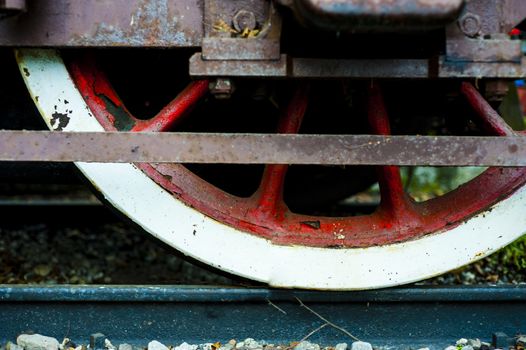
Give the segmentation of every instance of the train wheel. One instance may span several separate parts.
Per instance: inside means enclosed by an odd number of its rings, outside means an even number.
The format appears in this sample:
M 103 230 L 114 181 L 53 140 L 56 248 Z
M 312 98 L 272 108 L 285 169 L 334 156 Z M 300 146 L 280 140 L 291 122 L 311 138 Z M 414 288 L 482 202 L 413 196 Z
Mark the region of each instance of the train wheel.
M 280 165 L 266 165 L 258 190 L 250 196 L 242 197 L 222 191 L 181 165 L 169 164 L 112 164 L 78 163 L 78 167 L 111 204 L 152 234 L 187 255 L 228 272 L 267 283 L 272 286 L 347 290 L 386 287 L 415 281 L 434 276 L 482 258 L 518 238 L 526 229 L 526 193 L 524 187 L 526 170 L 514 168 L 492 168 L 457 189 L 437 198 L 419 203 L 414 201 L 404 192 L 398 167 L 384 166 L 376 170 L 382 198 L 379 207 L 372 214 L 346 217 L 329 217 L 292 213 L 283 200 L 283 185 L 287 167 Z M 208 81 L 192 81 L 183 91 L 153 118 L 146 120 L 135 119 L 128 111 L 105 76 L 90 59 L 75 60 L 66 66 L 57 51 L 24 49 L 17 52 L 19 66 L 33 99 L 51 130 L 68 131 L 106 131 L 110 130 L 161 131 L 171 128 L 208 93 Z M 308 103 L 308 87 L 300 84 L 281 113 L 277 128 L 278 132 L 291 133 L 297 132 Z M 469 83 L 462 84 L 463 93 L 484 122 L 490 134 L 504 135 L 512 131 L 493 117 L 494 112 Z M 377 85 L 371 85 L 368 94 L 367 110 L 372 129 L 378 134 L 389 134 L 389 122 L 381 91 Z

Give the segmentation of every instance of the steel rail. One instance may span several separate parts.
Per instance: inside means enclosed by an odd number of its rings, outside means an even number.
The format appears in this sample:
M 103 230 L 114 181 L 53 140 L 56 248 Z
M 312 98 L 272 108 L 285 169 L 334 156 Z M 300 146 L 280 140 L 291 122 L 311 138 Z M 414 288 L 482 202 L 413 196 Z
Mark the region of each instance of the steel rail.
M 225 342 L 232 338 L 240 340 L 250 337 L 276 344 L 288 344 L 301 339 L 324 322 L 298 303 L 297 298 L 310 308 L 361 339 L 370 342 L 376 347 L 388 346 L 393 349 L 428 347 L 432 350 L 444 348 L 464 336 L 490 341 L 493 332 L 504 332 L 511 336 L 526 330 L 526 286 L 408 287 L 356 292 L 326 292 L 295 290 L 280 290 L 254 287 L 250 288 L 198 286 L 73 286 L 69 285 L 55 286 L 0 285 L 0 318 L 4 321 L 0 329 L 0 341 L 15 340 L 17 335 L 28 330 L 58 338 L 68 337 L 77 344 L 88 343 L 90 334 L 101 332 L 116 345 L 124 342 L 144 346 L 153 338 L 169 345 L 178 345 L 184 341 L 191 343 Z M 308 340 L 326 345 L 353 341 L 329 326 L 312 335 Z M 504 348 L 501 338 L 497 347 Z
M 12 131 L 0 131 L 0 161 L 105 162 L 119 163 L 138 162 L 218 163 L 263 164 L 373 165 L 484 166 L 526 166 L 526 137 L 519 136 L 503 137 L 427 136 L 335 135 L 248 134 L 178 133 L 87 132 Z

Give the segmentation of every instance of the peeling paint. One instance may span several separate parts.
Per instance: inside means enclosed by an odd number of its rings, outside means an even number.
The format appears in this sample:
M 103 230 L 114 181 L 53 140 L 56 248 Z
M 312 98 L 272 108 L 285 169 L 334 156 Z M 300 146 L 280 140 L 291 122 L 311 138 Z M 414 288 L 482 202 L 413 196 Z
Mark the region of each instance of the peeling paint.
M 179 28 L 179 19 L 181 16 L 171 13 L 169 4 L 173 1 L 165 0 L 158 1 L 144 0 L 139 0 L 136 5 L 135 12 L 131 14 L 129 25 L 125 27 L 110 23 L 100 22 L 93 33 L 86 33 L 76 37 L 70 41 L 71 44 L 90 45 L 96 45 L 105 44 L 109 46 L 186 46 L 192 45 L 194 34 L 192 32 L 189 38 L 185 32 L 190 28 Z
M 68 124 L 70 120 L 70 118 L 67 114 L 56 112 L 52 114 L 52 117 L 50 121 L 52 126 L 53 130 L 58 131 L 62 131 Z

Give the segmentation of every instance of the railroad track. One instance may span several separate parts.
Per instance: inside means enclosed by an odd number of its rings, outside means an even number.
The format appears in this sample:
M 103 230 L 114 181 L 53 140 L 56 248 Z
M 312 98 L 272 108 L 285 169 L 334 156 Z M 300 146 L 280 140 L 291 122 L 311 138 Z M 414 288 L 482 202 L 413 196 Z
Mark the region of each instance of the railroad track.
M 526 286 L 414 287 L 355 292 L 327 292 L 254 288 L 207 287 L 197 286 L 141 286 L 137 285 L 115 286 L 94 285 L 90 286 L 48 286 L 2 285 L 0 289 L 0 340 L 4 343 L 9 340 L 14 341 L 19 333 L 30 331 L 55 337 L 60 340 L 66 336 L 78 344 L 88 344 L 90 334 L 99 332 L 105 334 L 114 344 L 125 343 L 144 346 L 151 340 L 155 339 L 165 344 L 225 342 L 232 338 L 243 339 L 249 337 L 277 344 L 287 344 L 301 339 L 324 323 L 314 311 L 363 340 L 372 343 L 374 347 L 443 349 L 461 337 L 478 338 L 489 342 L 498 331 L 513 336 L 526 330 Z M 310 341 L 328 345 L 353 341 L 348 336 L 331 327 L 326 327 L 311 335 Z M 507 348 L 507 340 L 501 336 L 494 338 L 494 347 Z

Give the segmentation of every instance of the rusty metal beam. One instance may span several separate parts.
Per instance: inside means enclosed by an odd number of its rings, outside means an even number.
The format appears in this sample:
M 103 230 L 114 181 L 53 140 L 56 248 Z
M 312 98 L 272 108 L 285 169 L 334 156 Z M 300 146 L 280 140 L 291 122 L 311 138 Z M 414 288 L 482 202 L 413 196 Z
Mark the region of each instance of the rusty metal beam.
M 95 1 L 75 0 L 38 0 L 36 1 L 27 1 L 25 12 L 8 18 L 0 19 L 0 46 L 76 47 L 116 47 L 120 46 L 135 47 L 196 47 L 200 45 L 203 34 L 202 23 L 203 16 L 201 0 L 99 0 Z
M 526 137 L 519 136 L 507 137 L 456 137 L 353 135 L 304 135 L 282 134 L 231 134 L 87 132 L 9 131 L 0 131 L 0 160 L 4 161 L 103 162 L 156 162 L 267 164 L 282 164 L 386 165 L 470 166 L 526 166 Z
M 400 78 L 416 79 L 437 78 L 505 78 L 516 79 L 526 77 L 526 61 L 523 57 L 520 62 L 449 62 L 442 56 L 438 60 L 422 59 L 329 59 L 307 58 L 295 58 L 282 54 L 280 60 L 226 61 L 208 61 L 203 59 L 201 53 L 195 53 L 190 59 L 189 72 L 192 77 L 256 77 L 279 78 Z

